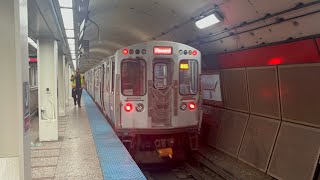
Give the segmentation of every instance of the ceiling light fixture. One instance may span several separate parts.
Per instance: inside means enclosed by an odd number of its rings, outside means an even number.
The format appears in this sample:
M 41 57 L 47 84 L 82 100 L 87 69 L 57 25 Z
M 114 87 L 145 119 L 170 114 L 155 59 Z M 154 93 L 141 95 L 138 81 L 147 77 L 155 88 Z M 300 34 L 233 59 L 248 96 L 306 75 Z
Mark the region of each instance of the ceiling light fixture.
M 74 59 L 72 60 L 74 68 L 76 68 L 76 60 Z
M 28 43 L 36 49 L 37 49 L 37 43 L 30 38 L 28 36 Z
M 68 42 L 69 46 L 75 45 L 75 39 L 68 39 Z
M 59 3 L 60 7 L 71 8 L 72 8 L 72 0 L 59 0 Z
M 66 30 L 66 34 L 67 38 L 74 38 L 74 30 L 73 29 L 71 30 Z
M 75 51 L 75 46 L 73 45 L 69 45 L 70 52 L 73 51 Z
M 61 12 L 64 25 L 65 29 L 74 29 L 73 11 L 72 9 L 65 8 L 61 8 Z
M 196 26 L 200 29 L 203 29 L 207 27 L 211 26 L 220 22 L 221 22 L 222 18 L 220 16 L 217 12 L 214 13 L 209 15 L 202 18 L 195 22 Z

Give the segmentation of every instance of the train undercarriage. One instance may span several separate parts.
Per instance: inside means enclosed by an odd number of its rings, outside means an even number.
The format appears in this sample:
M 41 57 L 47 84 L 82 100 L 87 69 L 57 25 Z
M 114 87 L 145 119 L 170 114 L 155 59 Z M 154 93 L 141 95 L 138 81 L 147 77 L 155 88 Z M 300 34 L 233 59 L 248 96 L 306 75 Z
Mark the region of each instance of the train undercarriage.
M 171 161 L 182 161 L 186 160 L 188 154 L 193 151 L 196 151 L 198 147 L 198 130 L 195 126 L 194 128 L 183 129 L 149 130 L 125 130 L 117 131 L 118 136 L 137 163 L 153 163 Z

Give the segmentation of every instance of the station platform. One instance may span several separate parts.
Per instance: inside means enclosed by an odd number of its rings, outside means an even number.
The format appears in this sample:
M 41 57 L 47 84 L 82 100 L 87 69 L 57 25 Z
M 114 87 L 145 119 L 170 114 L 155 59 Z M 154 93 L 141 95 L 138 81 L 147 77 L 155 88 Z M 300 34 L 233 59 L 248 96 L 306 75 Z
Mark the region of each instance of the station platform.
M 64 180 L 81 179 L 89 180 L 108 179 L 146 179 L 141 171 L 103 116 L 87 92 L 83 91 L 82 102 L 82 108 L 74 107 L 72 103 L 67 107 L 67 116 L 59 118 L 59 141 L 55 142 L 39 142 L 38 137 L 38 119 L 36 118 L 31 121 L 31 139 L 32 179 L 60 179 Z

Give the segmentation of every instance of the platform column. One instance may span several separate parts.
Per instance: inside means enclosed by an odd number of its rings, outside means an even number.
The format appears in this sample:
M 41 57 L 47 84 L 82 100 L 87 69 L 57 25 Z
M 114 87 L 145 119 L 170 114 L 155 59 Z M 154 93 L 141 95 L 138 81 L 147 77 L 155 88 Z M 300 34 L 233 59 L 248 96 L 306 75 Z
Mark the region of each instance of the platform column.
M 39 115 L 39 141 L 58 141 L 58 102 L 57 104 L 58 99 L 57 86 L 58 76 L 57 72 L 58 68 L 58 48 L 56 40 L 48 39 L 38 39 L 38 74 L 39 79 L 38 83 Z
M 31 179 L 31 159 L 30 154 L 29 107 L 29 80 L 28 43 L 28 27 L 27 0 L 7 0 L 3 1 L 0 1 L 0 20 L 1 24 L 0 33 L 0 38 L 2 42 L 0 45 L 0 75 L 1 79 L 0 98 L 0 179 L 19 179 L 17 180 Z
M 59 57 L 58 60 L 58 101 L 59 109 L 58 107 L 59 116 L 65 116 L 66 114 L 65 91 L 65 54 L 64 56 L 62 52 L 57 56 Z
M 70 63 L 69 65 L 69 69 L 68 67 L 69 71 L 69 79 L 68 83 L 69 83 L 68 89 L 69 93 L 69 100 L 73 100 L 72 93 L 71 94 L 72 90 L 72 87 L 71 89 L 72 85 L 72 84 L 70 80 L 72 74 L 74 74 L 71 68 Z
M 70 79 L 69 70 L 69 65 L 67 60 L 65 57 L 64 61 L 65 60 L 64 64 L 65 62 L 65 94 L 66 96 L 65 95 L 66 99 L 65 97 L 66 102 L 65 100 L 67 107 L 69 104 L 69 95 L 70 97 L 69 84 Z

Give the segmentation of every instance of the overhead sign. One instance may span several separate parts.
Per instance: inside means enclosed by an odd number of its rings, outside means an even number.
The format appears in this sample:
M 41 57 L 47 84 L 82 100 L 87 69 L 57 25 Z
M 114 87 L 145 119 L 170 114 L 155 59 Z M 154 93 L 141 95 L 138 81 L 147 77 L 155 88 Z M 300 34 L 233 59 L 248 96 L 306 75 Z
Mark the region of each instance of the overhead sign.
M 207 100 L 211 100 L 215 101 L 222 102 L 222 98 L 220 82 L 220 75 L 218 74 L 211 74 L 209 75 L 201 75 L 201 79 L 202 95 L 203 99 Z
M 156 55 L 172 55 L 172 47 L 164 46 L 156 46 L 158 47 L 154 47 L 153 53 Z

